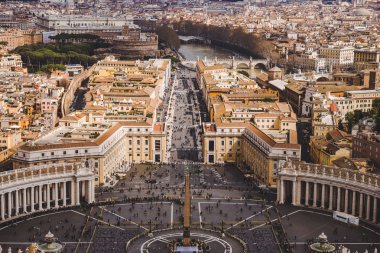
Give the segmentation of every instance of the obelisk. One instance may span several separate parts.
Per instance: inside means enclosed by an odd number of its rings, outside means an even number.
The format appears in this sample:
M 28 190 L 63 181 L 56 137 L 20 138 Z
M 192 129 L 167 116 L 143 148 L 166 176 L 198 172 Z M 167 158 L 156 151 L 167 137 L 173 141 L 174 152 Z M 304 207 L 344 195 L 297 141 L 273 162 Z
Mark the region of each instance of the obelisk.
M 183 245 L 186 246 L 190 246 L 191 239 L 190 238 L 190 225 L 191 205 L 191 201 L 190 182 L 190 175 L 188 174 L 186 174 L 185 179 L 185 190 L 184 209 L 183 213 L 184 215 L 184 221 L 183 241 Z

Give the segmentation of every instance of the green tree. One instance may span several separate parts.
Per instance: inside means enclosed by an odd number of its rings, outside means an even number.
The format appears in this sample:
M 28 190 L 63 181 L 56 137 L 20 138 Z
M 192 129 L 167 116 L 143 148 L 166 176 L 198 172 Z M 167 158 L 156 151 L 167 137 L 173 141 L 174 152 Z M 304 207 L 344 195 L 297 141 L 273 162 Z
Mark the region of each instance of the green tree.
M 348 131 L 351 132 L 352 128 L 355 124 L 355 116 L 353 112 L 348 112 L 347 114 L 346 112 L 345 119 L 347 122 Z
M 166 43 L 169 47 L 173 49 L 178 50 L 180 46 L 180 40 L 177 34 L 173 29 L 169 27 L 164 25 L 164 26 L 159 27 L 156 32 L 160 41 Z
M 41 72 L 44 72 L 50 74 L 55 70 L 65 71 L 66 69 L 66 67 L 64 65 L 60 64 L 46 64 L 48 65 L 43 65 L 40 69 Z

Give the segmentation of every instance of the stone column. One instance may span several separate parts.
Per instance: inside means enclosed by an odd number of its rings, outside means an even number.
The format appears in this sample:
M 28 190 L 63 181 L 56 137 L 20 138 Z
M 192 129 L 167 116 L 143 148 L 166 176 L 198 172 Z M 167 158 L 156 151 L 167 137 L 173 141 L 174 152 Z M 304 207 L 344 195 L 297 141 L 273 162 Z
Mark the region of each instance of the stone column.
M 63 198 L 62 196 L 63 200 L 63 206 L 66 206 L 66 182 L 63 182 L 63 190 L 62 188 Z
M 82 181 L 81 185 L 80 183 L 81 188 L 82 192 L 81 190 L 81 195 L 79 196 L 86 198 L 86 191 L 85 182 L 87 181 Z
M 77 180 L 76 185 L 76 190 L 75 188 L 76 194 L 76 198 L 75 203 L 76 205 L 80 205 L 80 182 L 81 181 Z
M 60 183 L 55 183 L 54 185 L 54 189 L 55 195 L 54 193 L 55 197 L 55 208 L 58 208 L 59 206 L 59 201 L 58 203 L 59 198 L 58 191 L 58 184 Z
M 279 180 L 277 184 L 277 200 L 280 204 L 281 198 L 281 181 L 283 180 Z
M 363 218 L 363 196 L 364 198 L 363 193 L 360 193 L 359 208 L 359 217 L 362 218 Z
M 30 197 L 31 205 L 31 212 L 34 212 L 34 203 L 35 205 L 34 200 L 34 196 L 35 198 L 34 194 L 35 196 L 34 187 L 33 185 L 30 189 L 31 193 L 30 192 L 31 196 L 30 194 L 31 198 Z
M 373 208 L 373 223 L 375 223 L 376 225 L 377 221 L 377 200 L 378 202 L 377 197 L 374 197 Z
M 352 215 L 354 215 L 355 217 L 356 213 L 356 193 L 357 192 L 353 191 L 352 206 L 352 213 L 351 211 Z
M 371 220 L 370 213 L 371 199 L 370 195 L 367 195 L 366 212 L 366 218 L 367 220 Z
M 27 188 L 24 188 L 23 191 L 23 209 L 24 213 L 27 212 L 27 206 L 26 202 L 27 204 L 26 200 L 27 192 Z
M 305 201 L 305 205 L 308 206 L 309 204 L 309 186 L 310 188 L 309 184 L 311 183 L 307 182 L 306 181 L 306 186 Z
M 91 196 L 92 202 L 95 202 L 95 181 L 93 180 L 89 181 L 91 182 Z
M 349 191 L 346 187 L 345 192 L 345 196 L 344 211 L 346 213 L 348 213 L 348 199 L 349 201 L 348 194 L 349 196 Z
M 317 207 L 317 200 L 318 194 L 317 194 L 318 192 L 317 191 L 318 187 L 317 189 L 317 184 L 316 182 L 312 183 L 314 184 L 313 195 L 313 207 Z
M 88 180 L 87 183 L 88 193 L 87 191 L 88 200 L 87 198 L 88 203 L 92 203 L 92 192 L 91 187 L 92 189 L 91 184 L 91 180 Z
M 337 189 L 337 211 L 340 211 L 341 199 L 341 189 L 339 186 Z
M 332 210 L 333 208 L 333 187 L 334 186 L 330 185 L 329 200 L 329 210 Z
M 75 184 L 74 186 L 75 182 L 73 181 L 71 181 L 71 205 L 75 205 L 76 201 L 75 203 Z
M 43 202 L 42 201 L 42 185 L 39 185 L 39 193 L 37 194 L 39 194 L 38 198 L 39 202 L 39 210 L 42 210 L 42 206 Z
M 15 215 L 17 216 L 19 213 L 19 190 L 15 190 Z
M 297 195 L 296 204 L 299 205 L 301 204 L 301 197 L 302 183 L 301 181 L 297 181 Z
M 292 181 L 292 205 L 296 205 L 297 195 L 297 188 L 296 190 L 297 186 L 297 181 Z
M 46 195 L 47 209 L 50 209 L 50 199 L 51 201 L 50 194 L 50 184 L 48 184 L 50 183 L 46 184 L 46 192 L 47 190 Z
M 8 217 L 9 219 L 12 215 L 12 199 L 13 198 L 12 194 L 13 196 L 12 192 L 8 192 Z
M 280 204 L 284 204 L 284 200 L 286 195 L 284 194 L 286 193 L 285 190 L 285 181 L 283 180 L 281 180 L 281 197 Z
M 1 194 L 0 205 L 1 203 L 1 220 L 5 220 L 5 201 L 4 194 L 5 193 Z
M 325 191 L 326 185 L 324 184 L 322 184 L 322 191 L 321 195 L 322 193 L 321 200 L 321 208 L 323 208 L 324 210 L 325 206 L 325 195 L 326 195 Z

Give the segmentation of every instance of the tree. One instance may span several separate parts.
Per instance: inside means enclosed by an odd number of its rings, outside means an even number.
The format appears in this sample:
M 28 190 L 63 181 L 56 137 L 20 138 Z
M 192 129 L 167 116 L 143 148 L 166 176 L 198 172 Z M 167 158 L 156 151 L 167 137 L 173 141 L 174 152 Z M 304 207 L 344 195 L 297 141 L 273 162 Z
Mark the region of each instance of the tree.
M 180 46 L 180 40 L 177 34 L 173 29 L 169 27 L 164 25 L 164 26 L 159 27 L 156 32 L 160 41 L 165 43 L 171 48 L 175 50 L 178 50 Z
M 64 65 L 60 64 L 46 64 L 48 65 L 43 65 L 40 69 L 41 72 L 44 72 L 50 74 L 54 71 L 56 70 L 65 71 L 66 69 L 66 67 Z
M 348 112 L 347 114 L 346 112 L 345 119 L 347 122 L 348 131 L 351 132 L 353 125 L 354 127 L 355 121 L 355 116 L 353 112 Z

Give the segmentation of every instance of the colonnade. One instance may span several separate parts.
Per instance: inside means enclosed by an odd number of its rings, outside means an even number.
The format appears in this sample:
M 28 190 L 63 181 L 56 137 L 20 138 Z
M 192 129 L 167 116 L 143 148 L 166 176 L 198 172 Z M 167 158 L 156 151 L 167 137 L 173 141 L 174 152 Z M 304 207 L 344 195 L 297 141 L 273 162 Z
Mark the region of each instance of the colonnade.
M 95 195 L 94 188 L 95 188 L 94 175 L 89 168 L 82 168 L 77 165 L 61 165 L 64 167 L 53 167 L 39 166 L 0 173 L 0 222 L 24 214 L 25 214 L 62 207 L 80 205 L 81 202 L 93 203 L 95 199 Z
M 380 218 L 378 213 L 380 202 L 379 197 L 362 191 L 353 189 L 348 186 L 335 186 L 331 184 L 302 180 L 282 180 L 278 182 L 281 189 L 278 195 L 279 204 L 290 203 L 297 206 L 307 206 L 309 207 L 327 209 L 333 211 L 338 211 L 353 215 L 374 223 L 378 223 Z
M 338 211 L 353 215 L 372 223 L 378 224 L 380 221 L 380 215 L 378 211 L 380 208 L 380 176 L 372 173 L 365 173 L 355 170 L 315 164 L 308 164 L 304 162 L 287 161 L 279 170 L 277 184 L 277 200 L 280 204 L 289 203 L 298 206 L 304 206 L 323 209 L 333 211 Z

